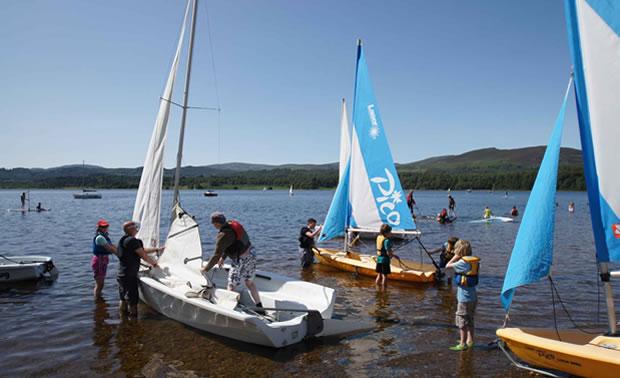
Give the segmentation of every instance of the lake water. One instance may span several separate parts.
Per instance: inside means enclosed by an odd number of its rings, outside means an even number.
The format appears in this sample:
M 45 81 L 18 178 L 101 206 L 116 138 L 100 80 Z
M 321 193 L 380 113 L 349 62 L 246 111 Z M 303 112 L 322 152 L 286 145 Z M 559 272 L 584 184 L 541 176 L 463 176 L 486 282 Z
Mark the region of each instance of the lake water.
M 487 204 L 496 215 L 507 215 L 514 205 L 522 214 L 530 192 L 510 192 L 506 200 L 503 192 L 453 192 L 458 220 L 448 226 L 426 221 L 417 223 L 424 244 L 429 250 L 438 248 L 450 235 L 469 240 L 482 261 L 474 350 L 454 352 L 447 349 L 458 341 L 458 330 L 453 326 L 456 307 L 456 288 L 442 283 L 415 286 L 391 282 L 385 290 L 377 290 L 373 279 L 355 276 L 318 264 L 303 273 L 298 266 L 297 234 L 307 218 L 314 217 L 322 224 L 332 198 L 333 191 L 298 191 L 291 198 L 286 191 L 220 191 L 218 197 L 205 198 L 200 191 L 184 191 L 181 195 L 182 205 L 202 224 L 201 233 L 205 257 L 211 256 L 216 233 L 208 221 L 210 212 L 218 210 L 243 224 L 258 252 L 260 269 L 336 288 L 337 298 L 335 313 L 339 317 L 376 322 L 376 330 L 341 339 L 312 340 L 277 350 L 237 342 L 188 327 L 162 316 L 141 303 L 139 319 L 121 319 L 117 311 L 116 258 L 112 257 L 104 291 L 105 301 L 95 301 L 91 294 L 94 284 L 90 267 L 92 238 L 97 221 L 102 217 L 110 222 L 110 234 L 115 242 L 122 236 L 121 224 L 132 216 L 135 191 L 102 191 L 103 200 L 74 200 L 70 190 L 30 191 L 33 208 L 39 202 L 54 211 L 22 214 L 0 211 L 0 255 L 36 254 L 52 256 L 61 274 L 56 281 L 0 286 L 0 319 L 3 331 L 0 335 L 0 370 L 3 376 L 154 376 L 289 376 L 367 376 L 448 375 L 527 376 L 513 367 L 498 349 L 487 345 L 495 339 L 495 330 L 503 324 L 504 314 L 499 297 L 506 268 L 518 229 L 521 215 L 512 223 L 481 224 L 469 222 L 480 217 Z M 606 314 L 602 289 L 597 286 L 597 268 L 586 193 L 560 192 L 558 199 L 553 277 L 563 301 L 573 319 L 581 325 L 606 328 Z M 548 279 L 517 290 L 511 312 L 511 325 L 553 327 L 554 315 Z M 414 193 L 419 211 L 427 216 L 435 214 L 448 205 L 447 192 L 423 191 Z M 20 191 L 0 191 L 0 209 L 18 208 Z M 413 243 L 397 252 L 408 260 L 431 262 Z M 573 327 L 556 299 L 556 319 L 560 327 Z M 172 194 L 166 191 L 162 202 L 164 210 L 171 208 Z M 566 210 L 570 201 L 577 203 L 573 215 Z M 163 228 L 168 226 L 168 210 L 162 217 Z M 341 239 L 325 245 L 339 248 Z M 613 285 L 617 301 L 620 288 L 617 283 Z M 372 253 L 373 247 L 367 244 L 361 247 Z

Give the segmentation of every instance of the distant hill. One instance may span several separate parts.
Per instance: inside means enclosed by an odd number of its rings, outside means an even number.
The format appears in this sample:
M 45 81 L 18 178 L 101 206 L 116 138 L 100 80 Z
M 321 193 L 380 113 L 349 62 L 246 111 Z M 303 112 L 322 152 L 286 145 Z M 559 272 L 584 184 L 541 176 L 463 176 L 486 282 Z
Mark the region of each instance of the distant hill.
M 538 169 L 545 152 L 546 146 L 537 146 L 524 148 L 502 150 L 494 148 L 489 148 L 471 151 L 460 155 L 451 155 L 435 157 L 407 164 L 398 165 L 398 171 L 434 171 L 468 173 L 479 173 L 506 172 Z M 582 155 L 580 150 L 569 148 L 561 148 L 560 157 L 560 168 L 583 169 Z
M 545 146 L 503 150 L 494 148 L 488 148 L 472 151 L 459 155 L 438 156 L 411 163 L 396 164 L 403 188 L 445 189 L 450 188 L 500 188 L 526 190 L 530 189 L 545 151 Z M 335 188 L 338 181 L 338 164 L 294 164 L 272 165 L 233 162 L 203 166 L 186 166 L 181 169 L 181 185 L 190 188 L 231 187 L 287 187 L 292 184 L 299 189 Z M 0 188 L 50 188 L 81 187 L 83 174 L 86 187 L 103 188 L 137 188 L 143 167 L 129 168 L 107 168 L 91 165 L 74 164 L 45 169 L 39 168 L 0 169 Z M 584 190 L 583 165 L 580 149 L 562 148 L 560 155 L 560 168 L 559 187 L 569 190 Z M 172 183 L 174 169 L 164 169 L 164 186 L 169 187 Z

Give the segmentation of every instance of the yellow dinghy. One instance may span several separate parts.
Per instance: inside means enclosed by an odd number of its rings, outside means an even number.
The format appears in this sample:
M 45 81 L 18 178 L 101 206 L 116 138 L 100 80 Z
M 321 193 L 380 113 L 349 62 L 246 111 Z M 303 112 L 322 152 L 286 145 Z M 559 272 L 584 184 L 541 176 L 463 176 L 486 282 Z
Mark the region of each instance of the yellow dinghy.
M 377 273 L 375 272 L 376 264 L 376 256 L 364 255 L 360 255 L 354 252 L 347 252 L 331 250 L 323 248 L 314 248 L 313 250 L 315 255 L 320 262 L 338 269 L 370 277 L 376 277 Z M 391 266 L 391 273 L 388 279 L 393 280 L 422 283 L 427 282 L 432 282 L 438 279 L 436 268 L 432 265 L 419 263 L 403 260 L 392 259 Z
M 595 335 L 576 330 L 535 329 L 529 328 L 501 328 L 495 333 L 515 355 L 528 364 L 546 369 L 550 369 L 574 375 L 586 377 L 590 376 L 603 377 L 618 377 L 620 373 L 620 336 Z M 500 342 L 500 346 L 505 351 L 504 347 Z

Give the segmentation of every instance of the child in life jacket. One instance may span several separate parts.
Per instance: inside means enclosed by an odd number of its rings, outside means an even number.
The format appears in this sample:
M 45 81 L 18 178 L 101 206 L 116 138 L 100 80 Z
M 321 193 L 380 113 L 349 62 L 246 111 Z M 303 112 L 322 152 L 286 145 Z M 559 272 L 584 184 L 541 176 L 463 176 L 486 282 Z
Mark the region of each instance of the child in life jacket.
M 477 300 L 477 294 L 476 287 L 478 283 L 479 258 L 472 255 L 472 249 L 470 243 L 465 240 L 459 240 L 455 245 L 455 256 L 448 263 L 445 267 L 454 269 L 455 273 L 455 282 L 458 286 L 457 293 L 457 299 L 458 303 L 455 318 L 455 322 L 460 332 L 460 341 L 458 345 L 450 348 L 452 350 L 461 351 L 473 347 L 474 321 L 474 317 Z
M 382 224 L 379 235 L 376 240 L 377 257 L 376 262 L 376 271 L 377 275 L 376 280 L 377 285 L 385 286 L 387 277 L 391 272 L 391 265 L 390 261 L 392 257 L 399 259 L 399 257 L 393 254 L 391 242 L 389 238 L 391 233 L 392 227 L 387 224 Z

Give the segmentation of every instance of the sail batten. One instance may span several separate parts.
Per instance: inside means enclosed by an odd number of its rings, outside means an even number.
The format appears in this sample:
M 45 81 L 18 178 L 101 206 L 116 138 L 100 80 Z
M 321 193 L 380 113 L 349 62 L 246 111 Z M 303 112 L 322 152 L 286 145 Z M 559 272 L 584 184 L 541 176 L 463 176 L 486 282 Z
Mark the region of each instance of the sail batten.
M 522 219 L 505 277 L 501 297 L 504 307 L 508 311 L 516 287 L 537 281 L 549 275 L 553 257 L 553 247 L 557 177 L 563 126 L 569 92 L 573 81 L 571 77 L 553 132 L 546 150 Z
M 174 59 L 163 94 L 160 100 L 160 106 L 145 161 L 139 185 L 132 219 L 140 223 L 140 229 L 137 237 L 144 241 L 146 247 L 159 247 L 160 237 L 159 233 L 160 227 L 160 214 L 165 152 L 167 138 L 169 114 L 181 49 L 190 9 L 189 0 Z

